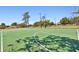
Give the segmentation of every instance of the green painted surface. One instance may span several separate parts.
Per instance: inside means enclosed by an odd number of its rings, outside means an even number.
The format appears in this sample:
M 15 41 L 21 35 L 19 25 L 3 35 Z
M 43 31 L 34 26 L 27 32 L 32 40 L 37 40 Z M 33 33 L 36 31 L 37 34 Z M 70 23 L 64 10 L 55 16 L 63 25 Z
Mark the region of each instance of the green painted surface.
M 25 29 L 11 29 L 13 30 L 9 29 L 11 30 L 7 29 L 9 30 L 4 30 L 3 33 L 3 39 L 4 43 L 3 41 L 4 45 L 4 51 L 6 52 L 10 51 L 10 48 L 12 47 L 8 47 L 9 44 L 13 44 L 13 47 L 14 51 L 15 51 L 20 48 L 23 48 L 24 46 L 23 42 L 18 43 L 20 44 L 16 43 L 16 40 L 20 39 L 24 39 L 26 37 L 30 37 L 36 35 L 40 37 L 40 39 L 41 41 L 43 37 L 44 38 L 50 35 L 53 35 L 61 37 L 66 37 L 72 39 L 77 40 L 77 36 L 76 29 L 51 29 L 45 28 L 47 29 L 43 28 L 42 29 L 40 28 L 27 28 Z M 48 47 L 52 47 L 53 45 L 54 48 L 57 47 L 57 44 L 55 47 L 55 44 L 53 43 L 49 43 L 52 45 L 48 45 Z M 62 50 L 67 51 L 65 50 L 69 48 L 66 48 L 64 49 L 60 48 L 61 50 L 58 51 L 64 51 Z M 35 49 L 35 48 L 34 47 L 34 49 Z M 38 48 L 37 47 L 37 49 L 38 49 Z

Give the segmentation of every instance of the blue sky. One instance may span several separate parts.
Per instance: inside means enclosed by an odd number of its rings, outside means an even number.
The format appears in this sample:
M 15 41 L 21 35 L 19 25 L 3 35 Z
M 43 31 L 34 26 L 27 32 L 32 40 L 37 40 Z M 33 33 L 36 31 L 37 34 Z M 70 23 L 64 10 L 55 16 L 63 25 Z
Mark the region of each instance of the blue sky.
M 78 6 L 0 6 L 0 23 L 7 23 L 5 24 L 9 25 L 14 22 L 18 22 L 19 23 L 23 22 L 22 19 L 22 17 L 23 13 L 28 11 L 30 16 L 30 23 L 34 23 L 35 21 L 39 21 L 40 20 L 39 18 L 40 16 L 39 17 L 40 12 L 41 14 L 46 16 L 47 19 L 49 19 L 54 22 L 59 22 L 59 20 L 63 17 L 71 17 L 72 16 L 72 12 L 77 10 Z

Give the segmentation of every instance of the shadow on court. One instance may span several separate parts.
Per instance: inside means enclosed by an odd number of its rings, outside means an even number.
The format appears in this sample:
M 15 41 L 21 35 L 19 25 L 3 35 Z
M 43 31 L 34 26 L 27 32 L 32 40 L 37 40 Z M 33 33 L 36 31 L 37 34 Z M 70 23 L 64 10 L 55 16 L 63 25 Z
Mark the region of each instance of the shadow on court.
M 50 35 L 46 37 L 41 39 L 39 38 L 39 36 L 32 36 L 32 37 L 27 37 L 23 39 L 20 39 L 20 40 L 16 40 L 17 44 L 20 44 L 20 42 L 23 42 L 24 43 L 24 48 L 21 48 L 15 51 L 27 51 L 27 52 L 50 52 L 51 51 L 51 52 L 78 52 L 79 51 L 79 40 L 73 39 L 67 37 L 60 37 L 60 36 Z M 22 44 L 22 43 L 21 44 Z
M 65 51 L 76 52 L 76 51 L 79 51 L 79 40 L 76 40 L 76 39 L 71 39 L 67 37 L 60 37 L 60 36 L 51 35 L 43 39 L 44 43 L 45 43 L 45 45 L 48 45 L 48 48 L 51 49 L 52 51 L 57 51 L 57 52 L 65 52 Z M 52 45 L 52 46 L 51 45 Z M 50 47 L 51 46 L 51 47 Z

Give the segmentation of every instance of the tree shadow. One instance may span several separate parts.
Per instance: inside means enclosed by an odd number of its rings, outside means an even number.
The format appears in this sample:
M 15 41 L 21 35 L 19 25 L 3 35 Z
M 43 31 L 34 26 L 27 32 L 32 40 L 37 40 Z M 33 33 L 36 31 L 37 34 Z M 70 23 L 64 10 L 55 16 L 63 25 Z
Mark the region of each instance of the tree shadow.
M 50 45 L 48 46 L 53 45 L 54 47 L 50 48 L 51 47 L 47 47 L 52 50 L 55 49 L 55 50 L 60 52 L 61 51 L 65 52 L 66 51 L 74 52 L 79 51 L 79 40 L 75 39 L 73 39 L 66 37 L 62 37 L 53 35 L 49 35 L 49 36 L 43 39 L 45 44 L 46 45 Z M 55 44 L 56 46 L 54 46 Z M 52 43 L 53 43 L 54 44 L 52 44 Z
M 15 51 L 26 51 L 26 49 L 25 48 L 21 48 L 17 50 Z
M 23 40 L 25 44 L 25 48 L 22 49 L 22 48 L 19 49 L 17 51 L 24 50 L 25 51 L 27 49 L 27 50 L 31 50 L 29 52 L 49 52 L 48 50 L 52 51 L 52 52 L 78 52 L 79 51 L 79 40 L 76 39 L 72 39 L 68 37 L 60 37 L 60 36 L 50 35 L 44 38 L 42 38 L 42 40 L 40 40 L 39 36 L 32 36 L 32 37 L 27 37 Z M 40 46 L 43 45 L 44 47 Z M 36 50 L 33 50 L 33 49 L 36 49 Z M 37 42 L 39 42 L 38 44 Z M 46 49 L 48 49 L 47 51 Z M 45 49 L 45 48 L 47 48 Z M 28 42 L 28 43 L 27 43 Z M 27 43 L 27 44 L 26 43 Z M 40 44 L 41 44 L 41 45 Z M 29 45 L 29 46 L 28 45 Z M 27 46 L 28 46 L 28 47 Z M 29 47 L 30 46 L 30 47 Z

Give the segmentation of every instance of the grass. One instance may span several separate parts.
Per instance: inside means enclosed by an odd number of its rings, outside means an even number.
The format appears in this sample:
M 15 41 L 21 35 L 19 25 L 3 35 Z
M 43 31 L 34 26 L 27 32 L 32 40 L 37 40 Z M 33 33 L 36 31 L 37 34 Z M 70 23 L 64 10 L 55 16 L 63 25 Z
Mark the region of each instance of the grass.
M 22 41 L 20 44 L 16 43 L 16 40 L 20 39 L 24 39 L 25 37 L 29 37 L 37 35 L 37 37 L 38 35 L 41 41 L 43 37 L 44 38 L 50 35 L 55 35 L 57 38 L 57 36 L 62 37 L 66 37 L 72 39 L 77 40 L 77 36 L 76 29 L 59 29 L 45 28 L 47 29 L 43 28 L 42 29 L 40 28 L 27 28 L 23 29 L 9 29 L 7 30 L 6 28 L 3 32 L 3 36 L 4 44 L 4 50 L 5 52 L 10 51 L 10 48 L 12 48 L 7 45 L 12 44 L 14 45 L 12 46 L 14 50 L 12 51 L 15 51 L 19 49 L 20 48 L 24 48 L 24 45 Z M 54 43 L 50 43 L 52 44 L 47 47 L 49 47 L 53 46 L 55 48 L 57 45 L 55 46 L 55 44 Z M 59 51 L 63 51 L 61 50 L 63 49 L 59 50 Z M 67 49 L 67 48 L 66 47 L 66 49 Z M 64 51 L 65 51 L 65 50 L 64 49 Z M 53 44 L 54 44 L 54 45 L 53 45 Z

